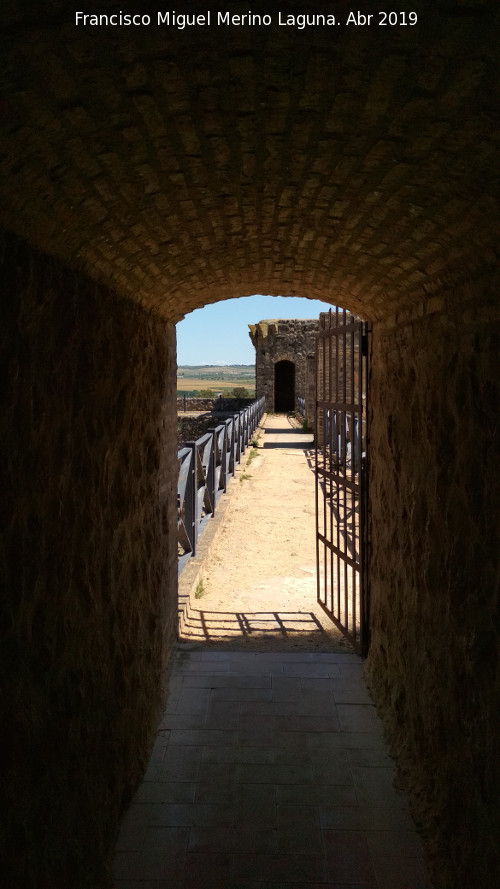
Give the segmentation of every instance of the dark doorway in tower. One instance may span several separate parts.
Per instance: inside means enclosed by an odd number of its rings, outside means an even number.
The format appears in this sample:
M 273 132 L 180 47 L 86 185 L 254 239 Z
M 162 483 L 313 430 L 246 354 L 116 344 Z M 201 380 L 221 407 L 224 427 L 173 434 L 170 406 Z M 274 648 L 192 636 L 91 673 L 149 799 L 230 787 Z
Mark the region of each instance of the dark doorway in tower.
M 293 411 L 295 406 L 295 364 L 291 361 L 283 360 L 275 363 L 275 412 L 284 412 Z

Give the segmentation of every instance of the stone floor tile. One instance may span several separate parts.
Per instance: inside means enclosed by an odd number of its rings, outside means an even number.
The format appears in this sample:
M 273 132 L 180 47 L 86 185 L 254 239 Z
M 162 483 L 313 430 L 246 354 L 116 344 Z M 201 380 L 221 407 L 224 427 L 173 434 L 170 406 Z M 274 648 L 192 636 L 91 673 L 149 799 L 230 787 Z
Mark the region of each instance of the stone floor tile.
M 239 674 L 226 674 L 207 675 L 197 674 L 186 674 L 183 679 L 183 687 L 204 687 L 213 689 L 224 688 L 271 688 L 271 677 L 266 675 L 254 676 L 247 676 Z
M 345 660 L 339 662 L 339 669 L 341 677 L 362 679 L 364 674 L 364 662 L 356 655 L 356 659 L 352 661 Z
M 237 763 L 221 763 L 204 761 L 200 763 L 199 776 L 199 782 L 214 783 L 223 786 L 230 784 L 234 784 L 238 780 L 240 765 Z
M 341 785 L 349 787 L 354 787 L 354 782 L 350 766 L 347 758 L 346 751 L 340 750 L 331 752 L 325 758 L 324 751 L 320 751 L 318 757 L 312 757 L 312 763 L 313 779 L 314 783 L 333 785 Z
M 325 664 L 318 663 L 300 664 L 293 662 L 288 662 L 283 665 L 283 674 L 286 676 L 302 678 L 328 678 L 331 676 L 340 676 L 340 670 L 337 665 L 325 663 Z
M 323 855 L 290 854 L 271 854 L 261 855 L 250 853 L 238 853 L 233 856 L 231 871 L 231 881 L 242 880 L 264 881 L 264 885 L 271 881 L 290 882 L 296 884 L 305 881 L 312 881 L 324 882 L 326 869 Z
M 250 848 L 254 854 L 263 854 L 277 852 L 277 830 L 260 827 L 254 824 L 240 824 L 235 827 L 194 827 L 190 829 L 188 852 L 217 852 L 224 851 L 245 852 Z
M 334 682 L 340 680 L 327 677 L 320 677 L 316 678 L 306 677 L 301 677 L 300 680 L 301 687 L 303 694 L 307 694 L 307 696 L 316 694 L 333 697 Z
M 363 666 L 363 662 L 358 654 L 354 651 L 350 651 L 341 652 L 338 651 L 334 652 L 315 652 L 311 653 L 311 660 L 315 662 L 324 663 L 348 665 L 349 664 Z
M 175 654 L 178 655 L 182 658 L 187 659 L 192 662 L 200 661 L 219 662 L 226 662 L 232 659 L 234 655 L 228 651 L 221 651 L 205 649 L 194 650 L 186 653 L 188 658 L 183 657 L 185 654 L 183 648 L 178 647 Z
M 351 767 L 358 800 L 360 806 L 377 807 L 396 807 L 403 804 L 404 798 L 402 794 L 394 788 L 393 784 L 395 773 L 395 767 L 379 768 Z
M 247 687 L 227 686 L 223 687 L 217 687 L 212 690 L 212 702 L 238 702 L 242 703 L 253 702 L 270 702 L 273 698 L 273 691 L 271 687 Z
M 276 732 L 274 720 L 263 717 L 255 717 L 255 721 L 252 717 L 240 717 L 240 727 L 237 742 L 241 747 L 250 746 L 265 747 L 274 746 Z
M 164 714 L 161 725 L 162 729 L 174 730 L 195 729 L 202 729 L 206 727 L 207 707 L 182 713 L 176 712 L 172 714 L 168 713 Z
M 150 819 L 153 806 L 151 803 L 132 803 L 126 812 L 121 822 L 120 827 L 119 834 L 116 846 L 116 851 L 138 851 L 142 847 Z
M 189 837 L 189 829 L 185 827 L 158 827 L 149 827 L 143 845 L 143 854 L 152 856 L 165 858 L 169 856 L 173 858 L 181 858 L 187 850 Z
M 220 889 L 230 885 L 231 853 L 218 852 L 220 853 L 210 852 L 206 853 L 188 852 L 185 861 L 185 889 Z
M 180 692 L 177 703 L 176 713 L 185 713 L 199 710 L 207 707 L 211 700 L 212 692 L 210 687 L 199 687 L 195 688 L 187 687 L 183 687 Z
M 272 700 L 277 701 L 296 701 L 301 699 L 301 682 L 300 677 L 273 676 L 272 681 Z
M 176 699 L 183 685 L 183 681 L 182 678 L 176 670 L 174 669 L 170 675 L 167 689 L 168 695 L 168 699 L 171 700 Z
M 176 804 L 164 803 L 151 805 L 150 826 L 216 827 L 233 827 L 235 823 L 235 808 L 225 805 L 217 805 L 209 803 Z
M 310 751 L 307 734 L 278 730 L 275 734 L 275 746 L 276 750 L 290 755 L 309 754 Z
M 276 787 L 277 798 L 277 802 L 284 805 L 310 805 L 314 806 L 329 805 L 338 805 L 342 806 L 357 805 L 357 798 L 353 787 L 340 786 L 334 785 L 320 785 L 316 784 L 304 785 L 283 784 Z
M 283 853 L 294 854 L 310 854 L 322 856 L 324 854 L 323 841 L 317 806 L 293 806 L 277 805 L 278 838 L 278 850 Z
M 134 803 L 188 803 L 193 802 L 196 785 L 194 782 L 172 782 L 165 781 L 161 782 L 143 782 L 138 789 L 134 798 Z
M 243 825 L 252 826 L 272 830 L 277 830 L 277 817 L 275 804 L 269 805 L 265 804 L 261 806 L 254 804 L 240 804 L 236 803 L 235 817 L 236 825 Z
M 260 747 L 256 746 L 248 747 L 220 747 L 211 746 L 204 748 L 202 762 L 223 763 L 271 763 L 275 762 L 275 748 L 270 746 L 268 747 Z
M 276 728 L 281 731 L 314 732 L 333 732 L 340 731 L 340 722 L 335 714 L 324 716 L 305 716 L 297 715 L 285 717 L 276 717 Z
M 144 777 L 145 782 L 197 782 L 203 747 L 192 747 L 173 747 L 169 748 L 163 762 L 156 762 L 150 763 Z
M 234 702 L 212 702 L 208 709 L 205 724 L 205 728 L 210 729 L 237 730 L 239 727 L 239 705 Z
M 332 688 L 334 699 L 337 704 L 349 704 L 374 705 L 363 679 L 347 678 L 343 676 L 341 678 L 332 680 Z
M 276 787 L 274 783 L 266 784 L 245 784 L 241 783 L 237 785 L 237 804 L 250 804 L 255 805 L 276 804 Z
M 382 735 L 382 729 L 380 721 L 374 705 L 352 704 L 343 704 L 337 703 L 337 711 L 342 731 L 351 732 L 361 732 L 372 733 L 378 735 Z
M 300 705 L 297 701 L 248 701 L 240 704 L 240 714 L 243 716 L 269 716 L 269 717 L 294 715 Z
M 143 849 L 139 852 L 119 853 L 115 856 L 114 873 L 116 879 L 142 880 L 164 880 L 169 879 L 173 882 L 181 880 L 183 875 L 185 855 L 189 833 L 188 828 L 149 828 Z
M 382 730 L 375 732 L 347 731 L 343 730 L 336 733 L 324 733 L 308 734 L 307 739 L 308 747 L 312 750 L 321 748 L 328 749 L 342 748 L 347 750 L 352 749 L 373 749 L 386 750 Z
M 394 767 L 394 762 L 384 748 L 374 749 L 349 749 L 348 754 L 351 766 L 357 766 L 374 768 L 379 767 L 385 768 Z
M 351 772 L 351 765 L 349 751 L 341 748 L 328 749 L 323 746 L 317 746 L 314 750 L 310 751 L 311 759 L 315 768 L 319 768 L 326 767 L 330 765 L 337 766 L 341 768 L 345 771 Z
M 333 695 L 327 693 L 309 692 L 303 691 L 301 700 L 298 704 L 296 711 L 296 716 L 319 716 L 334 717 L 338 720 L 336 711 L 336 707 Z
M 177 708 L 179 701 L 179 696 L 175 699 L 171 699 L 169 698 L 164 708 L 164 715 L 169 715 L 173 714 L 177 712 Z
M 275 785 L 250 785 L 238 784 L 235 811 L 236 825 L 255 825 L 269 829 L 277 829 L 276 790 Z
M 159 730 L 150 757 L 150 762 L 162 762 L 169 742 L 170 731 L 166 730 Z
M 235 675 L 242 674 L 250 678 L 253 677 L 271 677 L 271 681 L 274 676 L 283 676 L 283 668 L 278 665 L 270 665 L 260 661 L 255 661 L 255 662 L 248 664 L 248 666 L 238 663 L 233 666 L 232 671 Z
M 310 765 L 302 765 L 298 763 L 287 764 L 283 763 L 266 764 L 258 763 L 245 763 L 239 765 L 238 779 L 241 783 L 248 784 L 298 784 L 296 783 L 304 784 L 312 782 L 312 771 Z
M 183 760 L 170 758 L 167 753 L 166 759 L 162 762 L 154 763 L 150 763 L 143 780 L 148 783 L 159 783 L 167 781 L 172 781 L 176 782 L 185 781 L 196 782 L 198 779 L 198 773 L 200 766 L 200 759 L 191 759 L 187 757 Z M 200 747 L 173 747 L 170 753 L 174 753 L 177 750 L 200 750 Z
M 314 776 L 312 770 L 312 757 L 309 751 L 305 751 L 296 752 L 286 747 L 275 747 L 275 764 L 282 764 L 296 767 L 300 767 L 303 769 L 309 769 L 314 783 Z
M 178 672 L 183 678 L 186 674 L 201 673 L 211 673 L 215 674 L 228 672 L 228 663 L 224 661 L 216 663 L 204 661 L 196 661 L 188 659 L 175 666 Z
M 236 784 L 233 782 L 221 783 L 214 781 L 197 781 L 194 803 L 200 803 L 229 806 L 234 806 L 236 798 Z
M 188 730 L 176 729 L 171 732 L 169 743 L 169 747 L 178 746 L 208 746 L 212 745 L 219 746 L 230 746 L 238 742 L 238 732 L 230 730 L 204 729 L 198 729 Z
M 326 830 L 330 829 L 334 830 L 361 830 L 363 826 L 360 819 L 360 809 L 357 805 L 346 806 L 331 804 L 318 806 L 321 829 Z
M 345 882 L 372 883 L 376 886 L 376 877 L 367 841 L 363 832 L 342 830 L 324 830 L 323 835 L 327 865 L 328 878 L 332 881 Z

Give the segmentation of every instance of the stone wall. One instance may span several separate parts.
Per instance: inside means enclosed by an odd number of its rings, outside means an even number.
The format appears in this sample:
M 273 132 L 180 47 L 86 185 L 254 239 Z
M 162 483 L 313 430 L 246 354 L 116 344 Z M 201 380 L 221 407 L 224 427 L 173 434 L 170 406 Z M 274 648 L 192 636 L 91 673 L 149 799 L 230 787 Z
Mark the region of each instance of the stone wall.
M 177 423 L 177 448 L 180 449 L 188 442 L 195 441 L 203 435 L 209 428 L 213 428 L 216 423 L 211 413 L 205 413 L 196 417 L 182 415 L 178 416 Z
M 250 338 L 256 350 L 256 398 L 266 396 L 266 410 L 273 413 L 275 409 L 275 365 L 279 362 L 285 360 L 293 362 L 295 366 L 295 406 L 298 395 L 306 398 L 306 416 L 312 426 L 314 414 L 314 406 L 307 403 L 311 388 L 307 381 L 307 358 L 315 352 L 315 335 L 319 325 L 318 320 L 278 320 L 263 320 L 254 325 L 250 325 Z
M 213 398 L 201 398 L 177 397 L 177 411 L 209 411 L 212 409 L 215 399 Z
M 176 634 L 176 585 L 175 442 L 175 327 L 151 316 L 8 236 L 0 241 L 2 296 L 1 350 L 2 454 L 0 473 L 2 536 L 0 557 L 7 581 L 0 605 L 3 633 L 0 651 L 1 700 L 5 707 L 2 731 L 3 794 L 2 885 L 8 889 L 103 889 L 107 884 L 107 862 L 118 817 L 140 775 L 157 722 L 171 644 Z
M 407 780 L 430 843 L 436 867 L 434 889 L 479 889 L 500 884 L 498 829 L 500 823 L 498 742 L 500 737 L 499 480 L 498 464 L 500 383 L 499 366 L 500 342 L 497 281 L 478 282 L 434 300 L 435 312 L 394 326 L 374 325 L 371 394 L 371 646 L 366 670 L 377 701 L 381 706 L 393 746 L 408 767 Z

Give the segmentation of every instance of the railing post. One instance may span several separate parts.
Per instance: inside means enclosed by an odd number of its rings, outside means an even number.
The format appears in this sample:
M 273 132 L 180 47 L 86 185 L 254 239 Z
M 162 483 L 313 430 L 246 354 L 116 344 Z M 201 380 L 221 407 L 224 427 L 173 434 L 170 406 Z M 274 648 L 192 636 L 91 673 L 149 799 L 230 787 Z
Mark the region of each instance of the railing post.
M 191 469 L 188 475 L 188 482 L 186 488 L 186 492 L 185 503 L 189 502 L 189 520 L 190 530 L 189 534 L 192 551 L 192 556 L 196 556 L 197 529 L 198 525 L 197 508 L 197 474 L 196 443 L 191 441 L 186 443 L 186 447 L 190 448 L 192 453 L 191 458 Z
M 212 516 L 215 511 L 215 435 L 215 430 L 208 430 L 211 434 L 210 453 L 206 476 L 206 482 L 212 507 Z
M 250 405 L 229 417 L 220 425 L 210 430 L 198 440 L 186 442 L 178 452 L 180 465 L 178 478 L 179 516 L 179 542 L 185 552 L 181 559 L 196 555 L 198 537 L 202 527 L 203 510 L 205 510 L 203 522 L 214 514 L 218 495 L 226 491 L 228 476 L 233 476 L 252 434 L 263 416 L 266 397 L 262 397 Z M 183 451 L 190 451 L 189 457 L 181 455 Z M 182 490 L 185 496 L 182 502 Z

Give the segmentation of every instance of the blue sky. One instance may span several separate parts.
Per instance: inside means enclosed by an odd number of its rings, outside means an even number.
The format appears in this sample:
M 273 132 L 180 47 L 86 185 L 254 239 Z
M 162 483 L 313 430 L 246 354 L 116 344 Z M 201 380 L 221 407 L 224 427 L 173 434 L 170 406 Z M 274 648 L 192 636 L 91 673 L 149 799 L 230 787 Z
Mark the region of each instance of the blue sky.
M 255 350 L 250 341 L 248 326 L 262 320 L 276 318 L 293 319 L 318 318 L 320 312 L 328 311 L 328 304 L 320 301 L 296 297 L 278 297 L 257 295 L 222 301 L 194 311 L 177 324 L 177 364 L 182 365 L 223 364 L 255 364 Z

